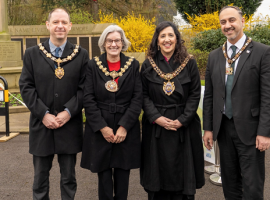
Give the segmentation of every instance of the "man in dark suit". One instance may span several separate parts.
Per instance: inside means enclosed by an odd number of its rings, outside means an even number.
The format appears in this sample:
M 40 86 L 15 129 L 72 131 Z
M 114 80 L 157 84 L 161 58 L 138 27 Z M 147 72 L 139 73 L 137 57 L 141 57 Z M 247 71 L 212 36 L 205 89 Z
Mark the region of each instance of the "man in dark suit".
M 63 9 L 54 9 L 49 15 L 46 25 L 50 33 L 50 39 L 44 43 L 27 49 L 24 56 L 22 73 L 19 82 L 22 97 L 31 112 L 30 120 L 29 143 L 29 151 L 33 156 L 34 172 L 33 199 L 38 200 L 40 199 L 45 200 L 49 199 L 49 172 L 52 166 L 52 162 L 55 154 L 57 154 L 60 168 L 61 178 L 61 199 L 66 200 L 74 199 L 77 186 L 76 181 L 75 174 L 76 154 L 82 150 L 83 127 L 82 124 L 82 111 L 83 85 L 85 77 L 85 71 L 89 57 L 86 50 L 72 44 L 67 41 L 67 35 L 71 28 L 72 24 L 70 21 L 69 14 Z
M 220 10 L 219 18 L 222 32 L 228 38 L 223 47 L 218 48 L 210 53 L 207 66 L 205 78 L 205 91 L 203 105 L 203 127 L 205 131 L 203 139 L 206 147 L 211 150 L 213 144 L 213 140 L 217 139 L 220 149 L 221 175 L 225 199 L 231 200 L 246 199 L 258 200 L 263 199 L 263 194 L 265 174 L 264 164 L 265 152 L 269 147 L 270 143 L 270 47 L 260 43 L 254 42 L 243 33 L 244 23 L 245 21 L 239 8 L 234 6 L 226 6 Z

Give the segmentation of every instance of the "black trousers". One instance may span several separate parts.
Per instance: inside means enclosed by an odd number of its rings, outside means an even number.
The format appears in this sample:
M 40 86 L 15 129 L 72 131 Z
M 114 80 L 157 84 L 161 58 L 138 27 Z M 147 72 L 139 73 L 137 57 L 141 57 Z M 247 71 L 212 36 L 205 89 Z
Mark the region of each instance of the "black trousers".
M 179 192 L 167 191 L 161 190 L 157 192 L 154 192 L 146 190 L 148 194 L 148 200 L 195 200 L 195 195 L 185 195 L 181 193 L 183 192 Z
M 49 172 L 52 166 L 52 162 L 54 157 L 54 155 L 47 156 L 43 157 L 33 155 L 34 173 L 33 195 L 33 199 L 36 200 L 49 200 Z M 76 179 L 75 176 L 76 154 L 58 154 L 58 161 L 60 168 L 61 178 L 60 182 L 61 194 L 61 199 L 64 200 L 74 200 L 75 195 L 77 187 Z
M 124 170 L 119 168 L 115 168 L 113 169 L 109 169 L 98 173 L 98 179 L 99 183 L 98 184 L 98 188 L 99 200 L 127 200 L 128 193 L 129 181 L 130 170 Z M 113 196 L 113 190 L 115 195 Z
M 237 134 L 234 123 L 234 119 L 229 119 L 223 114 L 221 128 L 217 138 L 220 151 L 221 175 L 224 195 L 226 200 L 263 200 L 263 195 L 265 176 L 265 152 L 261 152 L 257 149 L 255 144 L 248 146 L 242 143 Z

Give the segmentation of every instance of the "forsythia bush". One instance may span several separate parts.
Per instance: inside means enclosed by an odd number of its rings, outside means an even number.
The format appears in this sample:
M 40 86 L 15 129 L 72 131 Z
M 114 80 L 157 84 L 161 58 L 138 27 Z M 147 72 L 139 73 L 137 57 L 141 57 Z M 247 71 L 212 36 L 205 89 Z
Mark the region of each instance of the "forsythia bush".
M 192 30 L 196 32 L 198 32 L 216 29 L 220 29 L 219 16 L 219 14 L 217 10 L 216 12 L 207 14 L 204 14 L 200 16 L 194 15 L 195 16 L 191 16 L 186 13 L 188 17 L 189 22 L 192 26 Z M 248 16 L 244 15 L 245 21 L 245 26 L 244 30 L 249 29 L 254 25 L 254 23 L 258 21 L 259 20 L 252 15 Z
M 145 19 L 142 15 L 136 16 L 135 16 L 133 12 L 132 14 L 128 13 L 128 15 L 124 17 L 120 17 L 120 19 L 115 18 L 112 14 L 104 14 L 99 11 L 99 17 L 100 21 L 95 22 L 98 23 L 114 23 L 121 27 L 124 31 L 127 37 L 131 43 L 131 45 L 127 51 L 128 52 L 145 52 L 147 49 L 151 41 L 156 26 L 155 23 L 155 17 L 150 20 Z
M 188 17 L 189 22 L 192 26 L 192 30 L 196 32 L 199 32 L 214 29 L 219 29 L 220 27 L 218 11 L 216 11 L 216 12 L 208 14 L 204 14 L 200 16 L 194 15 L 195 16 L 191 16 L 186 13 L 185 13 Z

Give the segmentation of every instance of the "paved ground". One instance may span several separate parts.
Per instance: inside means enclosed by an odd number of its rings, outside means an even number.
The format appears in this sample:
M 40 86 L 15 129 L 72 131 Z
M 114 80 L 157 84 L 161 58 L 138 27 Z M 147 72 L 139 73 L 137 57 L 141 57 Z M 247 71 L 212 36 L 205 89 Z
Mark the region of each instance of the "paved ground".
M 28 152 L 28 134 L 22 134 L 4 143 L 0 143 L 0 200 L 32 200 L 32 195 L 31 190 L 33 179 L 33 172 L 32 157 Z M 81 154 L 78 153 L 76 170 L 78 186 L 75 200 L 98 200 L 97 193 L 97 175 L 90 172 L 90 171 L 80 168 L 80 164 Z M 209 175 L 205 174 L 206 180 L 205 186 L 201 189 L 197 191 L 196 200 L 224 200 L 222 189 L 221 187 L 211 184 L 209 180 Z M 129 193 L 128 200 L 147 200 L 147 195 L 139 183 L 139 170 L 132 170 L 130 180 Z M 59 180 L 60 180 L 58 163 L 56 159 L 54 159 L 53 167 L 51 171 L 50 182 L 50 194 L 51 200 L 60 200 Z M 19 131 L 19 129 L 25 132 L 28 121 L 29 113 L 22 114 L 10 114 L 11 130 L 15 131 Z M 270 159 L 270 153 L 266 152 L 266 172 L 265 195 L 265 200 L 270 200 L 270 169 L 269 165 Z M 4 126 L 4 117 L 0 117 L 0 132 L 5 131 Z M 4 134 L 0 135 L 0 137 Z

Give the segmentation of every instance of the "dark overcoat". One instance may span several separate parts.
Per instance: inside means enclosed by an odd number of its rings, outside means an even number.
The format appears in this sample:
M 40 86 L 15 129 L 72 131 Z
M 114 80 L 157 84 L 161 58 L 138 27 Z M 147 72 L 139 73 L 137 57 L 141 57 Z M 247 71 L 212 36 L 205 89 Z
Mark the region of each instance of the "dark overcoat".
M 87 51 L 81 47 L 76 56 L 70 61 L 61 64 L 64 70 L 64 76 L 62 79 L 58 79 L 55 75 L 55 63 L 50 59 L 40 50 L 37 45 L 26 50 L 23 61 L 23 67 L 19 83 L 22 97 L 25 103 L 31 112 L 29 130 L 29 152 L 34 155 L 39 156 L 45 156 L 55 154 L 73 154 L 81 151 L 82 147 L 83 132 L 82 119 L 82 109 L 83 87 L 85 76 L 85 71 L 89 57 Z M 56 129 L 48 129 L 42 122 L 44 116 L 47 110 L 54 115 L 64 110 L 66 108 L 68 108 L 71 114 L 71 118 L 63 127 Z M 72 43 L 67 42 L 61 58 L 65 58 L 72 53 L 75 47 Z M 48 52 L 50 52 L 48 39 L 43 45 Z
M 118 84 L 119 90 L 116 92 L 109 92 L 105 87 L 105 83 L 111 79 L 111 76 L 106 76 L 99 68 L 94 59 L 88 62 L 84 92 L 84 99 L 83 101 L 87 120 L 85 130 L 83 148 L 82 154 L 81 167 L 89 169 L 93 172 L 100 172 L 110 168 L 119 168 L 127 170 L 140 167 L 140 127 L 138 118 L 142 107 L 142 86 L 139 71 L 139 62 L 134 59 L 126 72 L 118 80 Z M 107 142 L 99 130 L 107 126 L 113 128 L 114 135 L 119 127 L 119 126 L 123 126 L 127 131 L 126 139 L 122 142 L 117 144 Z M 108 56 L 104 52 L 99 58 L 103 65 L 109 71 L 106 58 Z M 121 53 L 120 56 L 121 64 L 121 68 L 123 68 L 129 58 Z
M 204 164 L 202 140 L 200 120 L 196 112 L 199 104 L 201 87 L 199 73 L 195 59 L 190 59 L 183 71 L 177 76 L 171 80 L 175 86 L 175 90 L 171 96 L 166 95 L 163 90 L 163 83 L 167 82 L 158 75 L 151 65 L 147 58 L 142 66 L 141 74 L 143 86 L 144 110 L 142 136 L 142 153 L 141 176 L 141 184 L 146 190 L 153 191 L 165 190 L 168 191 L 178 191 L 190 195 L 195 194 L 196 188 L 200 188 L 205 184 L 204 175 Z M 180 66 L 179 62 L 173 62 L 173 56 L 168 63 L 159 51 L 157 56 L 153 58 L 156 64 L 163 72 L 168 73 L 173 71 Z M 178 119 L 184 125 L 176 131 L 171 131 L 164 128 L 153 122 L 162 115 L 173 120 Z

